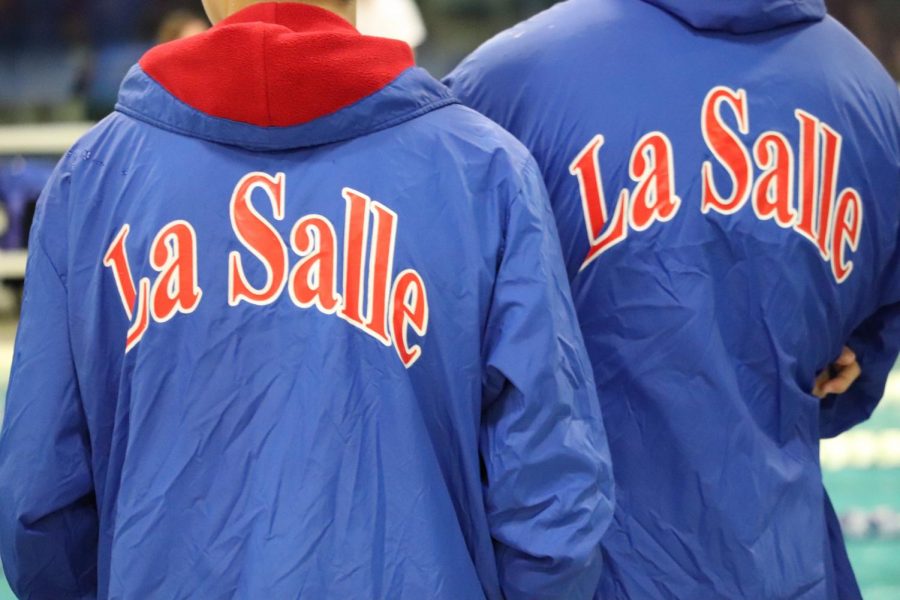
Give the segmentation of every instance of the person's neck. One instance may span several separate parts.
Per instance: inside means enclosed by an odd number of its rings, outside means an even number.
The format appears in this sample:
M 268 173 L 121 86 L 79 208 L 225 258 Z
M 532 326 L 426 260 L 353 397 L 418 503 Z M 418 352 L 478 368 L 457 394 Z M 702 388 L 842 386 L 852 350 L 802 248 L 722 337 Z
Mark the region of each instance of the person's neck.
M 355 26 L 356 24 L 356 4 L 355 0 L 228 0 L 225 17 L 229 16 L 249 6 L 263 2 L 300 3 L 314 6 L 328 10 L 347 20 Z

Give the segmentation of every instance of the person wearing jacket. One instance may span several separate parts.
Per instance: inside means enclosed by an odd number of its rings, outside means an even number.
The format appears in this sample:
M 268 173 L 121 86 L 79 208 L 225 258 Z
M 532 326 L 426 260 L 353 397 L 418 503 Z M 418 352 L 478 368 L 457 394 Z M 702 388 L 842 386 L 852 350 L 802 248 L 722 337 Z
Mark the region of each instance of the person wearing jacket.
M 116 110 L 65 154 L 39 203 L 31 237 L 26 289 L 0 446 L 0 552 L 13 590 L 22 598 L 447 598 L 591 598 L 600 575 L 599 541 L 612 515 L 612 474 L 594 383 L 573 308 L 552 217 L 539 171 L 527 151 L 499 127 L 457 103 L 445 88 L 413 65 L 411 50 L 403 43 L 360 35 L 351 24 L 354 2 L 274 3 L 206 1 L 215 28 L 150 50 L 124 80 Z
M 579 317 L 599 390 L 615 473 L 617 508 L 603 543 L 604 567 L 598 599 L 810 599 L 859 597 L 836 520 L 824 492 L 818 458 L 820 438 L 834 436 L 867 418 L 881 397 L 900 344 L 900 106 L 897 87 L 873 56 L 826 12 L 823 0 L 732 0 L 568 0 L 496 37 L 466 59 L 446 80 L 460 99 L 508 129 L 533 152 L 547 184 Z M 811 393 L 817 375 L 846 346 L 840 375 L 822 402 Z M 853 352 L 863 373 L 853 387 L 841 394 L 858 371 Z

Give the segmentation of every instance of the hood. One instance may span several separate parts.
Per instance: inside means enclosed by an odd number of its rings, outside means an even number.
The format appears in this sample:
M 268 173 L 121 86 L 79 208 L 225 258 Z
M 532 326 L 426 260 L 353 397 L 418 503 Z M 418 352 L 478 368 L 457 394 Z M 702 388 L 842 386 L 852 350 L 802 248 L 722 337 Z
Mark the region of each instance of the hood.
M 330 12 L 310 5 L 291 3 L 254 4 L 224 20 L 207 32 L 152 48 L 131 70 L 122 84 L 116 110 L 163 128 L 212 141 L 256 149 L 283 149 L 343 141 L 382 129 L 455 101 L 447 89 L 414 65 L 412 50 L 403 42 L 361 35 L 351 24 Z
M 657 6 L 681 19 L 696 29 L 728 32 L 738 34 L 757 33 L 789 25 L 821 20 L 826 14 L 825 0 L 644 0 L 649 3 Z

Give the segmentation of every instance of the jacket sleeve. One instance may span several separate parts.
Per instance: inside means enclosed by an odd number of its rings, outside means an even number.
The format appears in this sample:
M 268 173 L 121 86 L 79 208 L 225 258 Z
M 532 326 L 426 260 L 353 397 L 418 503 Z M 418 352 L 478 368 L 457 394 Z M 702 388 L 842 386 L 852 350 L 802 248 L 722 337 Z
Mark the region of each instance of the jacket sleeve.
M 868 419 L 884 395 L 887 379 L 900 353 L 900 289 L 892 303 L 881 307 L 878 311 L 863 322 L 852 335 L 847 344 L 855 353 L 862 370 L 860 377 L 844 394 L 828 396 L 821 404 L 820 421 L 820 434 L 822 438 L 834 437 Z
M 612 517 L 613 485 L 607 442 L 586 351 L 578 328 L 556 234 L 543 185 L 530 162 L 524 188 L 509 210 L 504 250 L 494 290 L 485 337 L 485 399 L 483 407 L 481 450 L 485 473 L 485 500 L 503 592 L 508 599 L 557 598 L 571 600 L 593 597 L 600 576 L 601 560 L 599 543 Z
M 834 437 L 868 419 L 883 397 L 887 380 L 900 352 L 900 244 L 900 222 L 895 222 L 894 235 L 889 237 L 893 245 L 893 252 L 888 251 L 886 265 L 872 287 L 874 292 L 878 294 L 878 309 L 859 325 L 846 343 L 855 353 L 862 370 L 860 377 L 844 394 L 827 396 L 821 404 L 820 419 L 820 437 L 825 438 Z
M 65 247 L 65 192 L 68 180 L 56 173 L 40 199 L 30 239 L 25 290 L 0 443 L 0 549 L 4 570 L 14 592 L 21 598 L 95 598 L 98 525 L 90 465 L 90 447 L 69 340 L 66 280 L 50 256 Z

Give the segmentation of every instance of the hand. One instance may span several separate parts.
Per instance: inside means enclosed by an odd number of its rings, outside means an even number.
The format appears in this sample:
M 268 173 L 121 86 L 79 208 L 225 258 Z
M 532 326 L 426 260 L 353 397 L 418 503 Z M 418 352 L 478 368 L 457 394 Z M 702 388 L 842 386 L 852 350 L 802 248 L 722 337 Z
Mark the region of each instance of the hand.
M 861 368 L 854 353 L 850 348 L 845 346 L 841 354 L 831 366 L 820 373 L 816 380 L 812 394 L 821 399 L 831 394 L 842 394 L 848 390 L 861 374 Z

